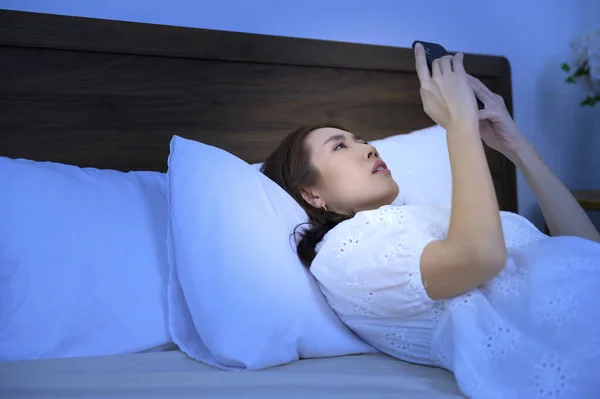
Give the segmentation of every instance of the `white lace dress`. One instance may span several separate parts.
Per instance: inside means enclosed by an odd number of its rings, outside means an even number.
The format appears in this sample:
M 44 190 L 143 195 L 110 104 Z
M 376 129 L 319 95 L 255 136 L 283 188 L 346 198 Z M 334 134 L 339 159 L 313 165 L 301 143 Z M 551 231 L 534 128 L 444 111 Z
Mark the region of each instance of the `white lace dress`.
M 386 206 L 377 210 L 361 212 L 330 231 L 319 245 L 311 270 L 331 306 L 348 326 L 363 339 L 381 351 L 400 359 L 416 363 L 443 367 L 454 372 L 461 390 L 469 397 L 479 399 L 543 398 L 600 399 L 600 244 L 573 237 L 549 237 L 541 233 L 524 217 L 503 211 L 501 215 L 508 256 L 505 270 L 492 280 L 476 289 L 449 300 L 433 301 L 426 294 L 420 276 L 420 256 L 425 246 L 433 240 L 445 238 L 450 216 L 450 209 L 427 206 Z

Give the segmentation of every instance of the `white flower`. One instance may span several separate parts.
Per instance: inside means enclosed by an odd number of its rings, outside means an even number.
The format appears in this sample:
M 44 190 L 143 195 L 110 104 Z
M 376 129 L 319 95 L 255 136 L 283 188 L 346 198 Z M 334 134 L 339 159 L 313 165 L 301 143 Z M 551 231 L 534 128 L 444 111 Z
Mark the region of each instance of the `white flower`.
M 571 55 L 575 69 L 585 66 L 589 66 L 589 75 L 585 75 L 577 77 L 577 83 L 588 93 L 600 94 L 600 29 L 596 29 L 577 37 L 571 41 Z
M 571 41 L 571 54 L 574 63 L 576 67 L 580 67 L 584 65 L 588 62 L 590 50 L 598 49 L 600 37 L 600 28 L 592 31 L 587 32 L 577 37 Z

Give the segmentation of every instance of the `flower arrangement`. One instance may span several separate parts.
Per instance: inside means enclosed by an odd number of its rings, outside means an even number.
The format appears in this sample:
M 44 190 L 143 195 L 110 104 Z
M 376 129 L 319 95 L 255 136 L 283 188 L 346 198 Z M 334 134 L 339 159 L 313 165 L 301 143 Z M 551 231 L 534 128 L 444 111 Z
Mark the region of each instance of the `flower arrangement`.
M 600 102 L 600 28 L 595 30 L 582 34 L 571 41 L 571 62 L 562 64 L 562 69 L 570 75 L 566 79 L 567 83 L 573 84 L 578 83 L 586 91 L 586 97 L 581 103 L 582 106 L 594 106 L 596 102 Z

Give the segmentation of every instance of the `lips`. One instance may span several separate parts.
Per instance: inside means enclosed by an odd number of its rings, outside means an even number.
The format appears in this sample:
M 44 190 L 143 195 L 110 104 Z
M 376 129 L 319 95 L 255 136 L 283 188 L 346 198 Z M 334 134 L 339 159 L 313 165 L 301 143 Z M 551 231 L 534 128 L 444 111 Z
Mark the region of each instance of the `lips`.
M 372 170 L 372 174 L 377 174 L 388 171 L 387 165 L 383 161 L 379 160 L 374 163 Z

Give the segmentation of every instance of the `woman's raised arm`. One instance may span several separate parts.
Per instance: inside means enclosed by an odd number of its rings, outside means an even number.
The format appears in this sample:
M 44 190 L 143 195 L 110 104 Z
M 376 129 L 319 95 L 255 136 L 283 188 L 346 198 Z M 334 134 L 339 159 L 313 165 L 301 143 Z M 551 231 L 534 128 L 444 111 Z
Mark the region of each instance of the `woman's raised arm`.
M 451 215 L 447 239 L 432 242 L 425 248 L 421 257 L 421 275 L 428 295 L 433 299 L 452 297 L 468 291 L 489 280 L 501 271 L 506 261 L 506 251 L 496 194 L 480 136 L 476 100 L 463 65 L 463 55 L 447 56 L 434 61 L 431 74 L 427 66 L 423 48 L 419 44 L 415 48 L 416 65 L 421 85 L 421 94 L 425 111 L 436 122 L 446 128 L 453 186 Z

